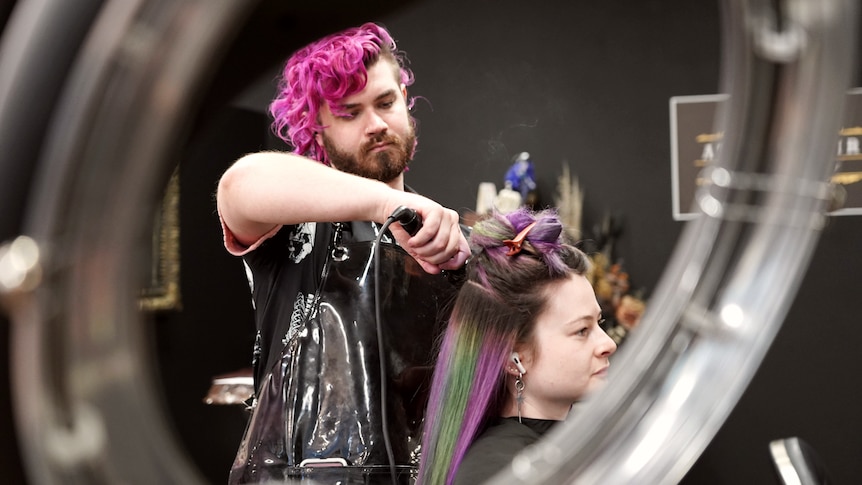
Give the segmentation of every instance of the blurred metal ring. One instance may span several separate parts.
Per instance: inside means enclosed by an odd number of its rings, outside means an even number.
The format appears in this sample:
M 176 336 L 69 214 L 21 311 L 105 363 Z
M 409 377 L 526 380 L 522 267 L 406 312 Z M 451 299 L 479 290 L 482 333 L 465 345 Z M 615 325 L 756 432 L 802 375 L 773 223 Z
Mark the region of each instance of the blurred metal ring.
M 170 172 L 174 154 L 209 70 L 255 2 L 242 0 L 163 0 L 111 1 L 23 0 L 11 17 L 0 48 L 0 127 L 0 170 L 21 166 L 20 160 L 38 154 L 23 232 L 38 244 L 41 285 L 18 295 L 10 310 L 13 321 L 15 408 L 27 468 L 35 483 L 201 483 L 199 475 L 175 444 L 158 406 L 134 301 L 139 268 L 129 263 L 147 236 L 147 221 Z M 858 3 L 853 0 L 724 0 L 723 5 L 723 88 L 731 96 L 718 121 L 725 134 L 721 166 L 729 182 L 706 188 L 714 214 L 689 222 L 643 321 L 617 357 L 608 387 L 536 446 L 525 451 L 493 481 L 509 483 L 676 483 L 683 477 L 729 414 L 756 370 L 783 319 L 810 258 L 828 200 L 824 185 L 833 170 L 830 161 L 854 53 Z M 58 95 L 36 111 L 22 103 L 39 87 L 45 72 L 53 73 Z M 52 48 L 75 62 L 52 64 Z

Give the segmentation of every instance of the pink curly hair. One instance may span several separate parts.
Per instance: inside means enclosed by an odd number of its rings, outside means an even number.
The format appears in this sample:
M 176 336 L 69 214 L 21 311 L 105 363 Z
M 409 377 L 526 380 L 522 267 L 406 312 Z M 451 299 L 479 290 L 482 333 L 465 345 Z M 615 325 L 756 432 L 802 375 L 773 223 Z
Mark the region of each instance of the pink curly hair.
M 319 121 L 319 112 L 325 101 L 333 112 L 337 112 L 336 102 L 361 91 L 367 83 L 367 68 L 382 58 L 389 60 L 398 71 L 400 82 L 407 86 L 413 84 L 413 73 L 405 66 L 403 53 L 397 50 L 395 42 L 385 28 L 373 23 L 367 23 L 318 40 L 295 52 L 287 61 L 278 84 L 278 94 L 269 106 L 269 110 L 274 119 L 272 129 L 277 136 L 292 146 L 294 152 L 330 165 L 326 153 L 315 141 L 314 136 L 324 128 Z M 408 101 L 408 107 L 412 107 L 413 99 Z M 411 123 L 415 122 L 411 116 Z

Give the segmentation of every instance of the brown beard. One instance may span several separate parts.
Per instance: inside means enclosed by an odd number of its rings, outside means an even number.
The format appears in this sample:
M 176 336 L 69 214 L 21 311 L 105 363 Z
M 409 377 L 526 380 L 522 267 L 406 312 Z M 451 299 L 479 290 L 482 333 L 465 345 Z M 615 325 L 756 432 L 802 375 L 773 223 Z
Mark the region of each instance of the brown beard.
M 360 149 L 358 154 L 347 153 L 339 150 L 325 134 L 322 136 L 324 148 L 332 166 L 338 170 L 387 183 L 395 179 L 403 173 L 413 156 L 415 144 L 415 133 L 411 130 L 404 139 L 392 134 L 384 134 L 376 136 L 364 144 Z M 375 153 L 371 153 L 372 148 L 381 142 L 389 144 L 385 150 Z

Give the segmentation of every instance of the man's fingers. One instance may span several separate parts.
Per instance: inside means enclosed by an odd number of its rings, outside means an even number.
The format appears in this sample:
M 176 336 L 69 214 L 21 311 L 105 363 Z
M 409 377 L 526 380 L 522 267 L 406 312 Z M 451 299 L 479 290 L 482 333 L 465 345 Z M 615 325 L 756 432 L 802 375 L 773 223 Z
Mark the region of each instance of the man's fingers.
M 437 265 L 432 264 L 420 259 L 415 259 L 420 265 L 425 272 L 429 274 L 439 274 L 442 268 Z

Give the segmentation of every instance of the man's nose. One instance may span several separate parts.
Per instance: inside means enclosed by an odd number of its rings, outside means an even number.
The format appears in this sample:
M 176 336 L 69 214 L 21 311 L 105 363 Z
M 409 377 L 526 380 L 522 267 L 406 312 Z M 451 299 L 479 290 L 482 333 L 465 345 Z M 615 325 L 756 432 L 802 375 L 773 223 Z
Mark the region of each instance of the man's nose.
M 375 112 L 371 111 L 369 115 L 368 121 L 366 127 L 366 131 L 368 135 L 373 135 L 385 132 L 388 128 L 388 125 L 385 121 L 380 115 Z

